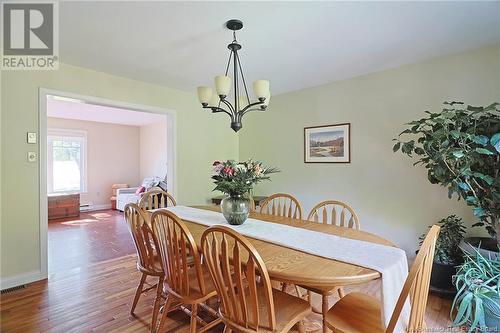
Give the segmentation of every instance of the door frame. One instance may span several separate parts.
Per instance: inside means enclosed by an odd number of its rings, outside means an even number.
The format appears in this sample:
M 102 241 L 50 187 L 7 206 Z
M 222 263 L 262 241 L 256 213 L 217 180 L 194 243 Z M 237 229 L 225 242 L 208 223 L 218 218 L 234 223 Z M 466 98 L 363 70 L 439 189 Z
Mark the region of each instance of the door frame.
M 40 199 L 39 203 L 40 223 L 39 235 L 40 243 L 40 279 L 44 279 L 48 278 L 48 213 L 47 190 L 47 97 L 52 95 L 80 101 L 88 104 L 120 108 L 135 111 L 146 112 L 165 115 L 167 119 L 167 182 L 169 185 L 169 190 L 175 198 L 177 195 L 177 124 L 177 116 L 175 110 L 140 104 L 136 104 L 117 100 L 85 95 L 64 91 L 39 87 L 39 147 L 38 151 L 39 157 L 39 195 Z

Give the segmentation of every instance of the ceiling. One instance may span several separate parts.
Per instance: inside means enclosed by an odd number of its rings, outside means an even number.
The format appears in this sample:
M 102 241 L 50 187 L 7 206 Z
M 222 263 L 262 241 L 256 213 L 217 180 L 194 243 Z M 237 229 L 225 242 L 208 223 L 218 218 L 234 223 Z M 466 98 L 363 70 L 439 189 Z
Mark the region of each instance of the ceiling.
M 226 20 L 236 18 L 243 20 L 245 27 L 237 35 L 242 47 L 240 57 L 247 81 L 266 79 L 271 80 L 271 92 L 275 94 L 323 84 L 441 56 L 500 42 L 500 2 L 403 2 L 164 2 L 78 2 L 60 2 L 60 58 L 62 62 L 193 92 L 198 85 L 213 84 L 213 77 L 224 72 L 229 50 L 225 47 L 232 39 L 231 33 L 222 26 Z
M 49 96 L 47 99 L 47 116 L 57 118 L 81 120 L 117 124 L 135 126 L 142 126 L 160 122 L 161 121 L 166 121 L 165 115 L 146 112 L 128 110 L 126 109 L 90 104 L 81 101 Z

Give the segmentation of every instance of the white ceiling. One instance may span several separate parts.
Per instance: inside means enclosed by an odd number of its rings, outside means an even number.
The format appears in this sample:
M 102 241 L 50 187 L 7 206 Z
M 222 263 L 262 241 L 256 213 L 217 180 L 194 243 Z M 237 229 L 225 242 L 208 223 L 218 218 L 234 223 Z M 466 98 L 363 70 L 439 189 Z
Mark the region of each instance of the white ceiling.
M 213 84 L 213 77 L 224 72 L 228 54 L 227 45 L 231 40 L 231 33 L 222 26 L 226 20 L 234 18 L 243 19 L 245 26 L 237 37 L 243 47 L 240 56 L 247 81 L 263 78 L 271 80 L 271 92 L 276 94 L 348 78 L 500 42 L 500 2 L 314 2 L 74 2 L 60 2 L 60 56 L 62 62 L 90 68 L 118 75 L 194 92 L 198 85 Z
M 63 100 L 50 96 L 47 99 L 47 116 L 51 117 L 89 121 L 136 126 L 142 126 L 162 121 L 166 121 L 165 115 L 144 112 L 91 104 L 79 101 Z

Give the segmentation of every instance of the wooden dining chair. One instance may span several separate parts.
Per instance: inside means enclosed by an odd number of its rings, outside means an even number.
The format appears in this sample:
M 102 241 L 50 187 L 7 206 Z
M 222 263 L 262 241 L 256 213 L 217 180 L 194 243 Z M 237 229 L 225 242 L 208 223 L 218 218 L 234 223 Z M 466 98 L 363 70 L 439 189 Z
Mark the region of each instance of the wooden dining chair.
M 219 312 L 222 320 L 226 326 L 225 333 L 229 333 L 233 331 L 246 333 L 257 332 L 288 332 L 297 322 L 301 333 L 305 331 L 302 321 L 311 311 L 310 305 L 306 301 L 283 292 L 272 288 L 270 278 L 264 262 L 252 244 L 245 238 L 234 230 L 224 226 L 214 226 L 205 230 L 202 236 L 202 248 L 203 254 L 221 301 Z
M 360 229 L 360 225 L 358 216 L 352 207 L 343 202 L 335 200 L 327 200 L 319 203 L 312 208 L 307 218 L 308 220 L 317 222 L 325 224 L 337 225 L 338 226 L 352 228 L 358 230 Z
M 152 188 L 143 194 L 139 202 L 139 207 L 145 210 L 150 210 L 168 207 L 177 205 L 175 199 L 172 195 L 165 191 L 159 188 Z
M 387 328 L 382 327 L 381 309 L 381 305 L 378 300 L 365 294 L 356 292 L 348 294 L 337 302 L 328 312 L 326 316 L 327 324 L 334 332 L 350 333 L 359 332 L 382 333 L 393 333 L 406 300 L 410 296 L 411 311 L 407 328 L 407 333 L 424 332 L 426 328 L 424 320 L 429 288 L 430 278 L 435 247 L 440 228 L 439 226 L 433 225 L 423 242 L 416 258 L 412 266 L 389 322 Z
M 139 284 L 136 290 L 130 313 L 133 314 L 141 294 L 157 287 L 157 293 L 153 309 L 152 324 L 152 329 L 154 329 L 157 321 L 157 317 L 159 309 L 160 294 L 162 290 L 162 284 L 164 279 L 164 275 L 157 250 L 158 246 L 156 238 L 146 220 L 145 212 L 136 204 L 130 203 L 125 206 L 124 211 L 125 221 L 127 222 L 135 247 L 137 254 L 137 268 L 142 274 Z M 148 276 L 152 276 L 158 278 L 157 284 L 144 289 L 144 285 Z
M 302 207 L 297 199 L 291 195 L 283 193 L 277 193 L 270 196 L 263 201 L 260 205 L 260 213 L 280 216 L 292 218 L 297 219 L 302 219 L 303 213 Z
M 347 204 L 343 202 L 335 200 L 326 200 L 319 203 L 312 208 L 307 218 L 307 220 L 325 224 L 336 225 L 336 226 L 352 228 L 358 230 L 360 229 L 359 219 L 354 209 Z M 336 291 L 341 299 L 345 294 L 343 288 L 340 286 L 327 292 L 316 290 L 311 288 L 303 287 L 308 290 L 308 297 L 311 302 L 311 292 L 319 293 L 322 297 L 322 309 L 321 310 L 312 309 L 317 313 L 321 314 L 323 317 L 323 324 L 326 328 L 326 320 L 325 315 L 329 308 L 329 297 Z
M 163 331 L 169 311 L 175 301 L 185 305 L 191 305 L 190 333 L 204 332 L 212 328 L 221 322 L 214 310 L 204 304 L 208 299 L 217 296 L 215 287 L 207 269 L 201 260 L 198 248 L 189 230 L 184 224 L 174 213 L 164 210 L 160 210 L 153 213 L 151 218 L 153 233 L 158 241 L 162 268 L 165 276 L 162 297 L 166 299 L 158 329 L 158 333 Z M 198 310 L 200 306 L 217 318 L 208 324 L 198 317 Z M 198 322 L 204 326 L 199 329 L 197 327 Z

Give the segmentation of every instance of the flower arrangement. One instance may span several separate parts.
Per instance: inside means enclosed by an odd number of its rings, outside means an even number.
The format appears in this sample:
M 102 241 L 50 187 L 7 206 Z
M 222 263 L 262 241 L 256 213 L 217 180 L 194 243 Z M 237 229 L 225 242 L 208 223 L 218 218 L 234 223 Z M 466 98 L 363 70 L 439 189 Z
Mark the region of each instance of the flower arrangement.
M 250 192 L 255 184 L 263 180 L 270 180 L 269 174 L 279 172 L 278 168 L 262 166 L 262 162 L 254 161 L 250 159 L 244 162 L 237 162 L 233 160 L 229 160 L 221 162 L 216 160 L 213 164 L 213 174 L 211 178 L 213 179 L 216 186 L 213 191 L 217 190 L 232 196 L 243 195 Z

